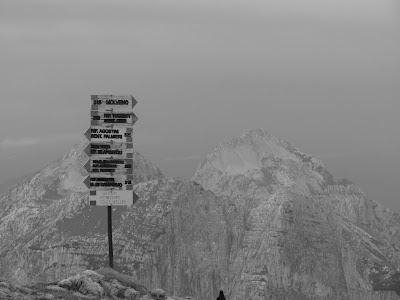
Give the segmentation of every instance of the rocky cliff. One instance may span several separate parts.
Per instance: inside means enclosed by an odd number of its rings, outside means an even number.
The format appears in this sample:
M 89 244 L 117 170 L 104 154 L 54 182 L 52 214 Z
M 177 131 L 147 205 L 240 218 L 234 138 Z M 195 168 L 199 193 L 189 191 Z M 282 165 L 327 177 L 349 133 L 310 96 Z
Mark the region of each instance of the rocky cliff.
M 397 236 L 400 229 L 400 216 L 383 208 L 379 203 L 369 200 L 357 186 L 347 180 L 334 177 L 327 171 L 322 162 L 304 153 L 292 145 L 273 136 L 262 130 L 254 130 L 237 138 L 221 143 L 200 165 L 192 181 L 177 179 L 164 179 L 160 171 L 137 152 L 134 157 L 136 170 L 134 190 L 140 199 L 130 208 L 117 208 L 113 211 L 114 251 L 116 269 L 133 277 L 149 288 L 160 287 L 172 295 L 190 295 L 200 299 L 214 299 L 222 287 L 228 300 L 255 299 L 282 299 L 295 300 L 344 299 L 387 300 L 398 299 L 400 242 Z M 23 184 L 10 191 L 0 199 L 0 264 L 1 276 L 24 283 L 39 281 L 55 281 L 87 269 L 97 269 L 107 265 L 106 207 L 88 207 L 86 187 L 82 183 L 85 173 L 82 166 L 87 159 L 82 153 L 83 142 L 68 154 Z
M 69 230 L 79 236 L 84 235 L 104 245 L 104 236 L 91 236 L 91 232 L 97 228 L 106 233 L 106 225 L 96 223 L 106 218 L 106 207 L 88 207 L 88 191 L 83 181 L 87 174 L 82 165 L 89 159 L 82 151 L 88 143 L 83 140 L 68 153 L 31 178 L 2 195 L 0 199 L 0 277 L 11 278 L 23 283 L 38 279 L 38 280 L 50 278 L 73 273 L 84 268 L 87 262 L 82 262 L 79 255 L 70 254 L 78 242 L 72 238 L 64 244 L 65 249 L 61 246 L 47 249 L 46 238 L 59 231 L 59 236 L 63 241 L 67 238 L 60 233 L 64 230 Z M 136 151 L 133 157 L 135 168 L 133 176 L 136 183 L 163 178 L 161 171 L 153 164 Z M 124 208 L 116 208 L 116 214 L 121 213 Z M 66 224 L 74 218 L 78 223 Z M 61 259 L 70 260 L 66 265 Z M 54 268 L 57 264 L 58 268 Z
M 219 265 L 220 259 L 226 267 L 228 262 L 224 258 L 228 228 L 224 219 L 223 202 L 211 192 L 205 191 L 199 184 L 179 179 L 164 179 L 160 171 L 137 152 L 134 157 L 134 164 L 136 184 L 133 188 L 140 199 L 130 208 L 122 207 L 113 209 L 113 233 L 115 268 L 122 273 L 129 274 L 150 288 L 161 287 L 169 294 L 188 296 L 197 294 L 211 299 L 220 290 L 220 281 L 224 274 Z M 10 191 L 1 198 L 2 213 L 0 221 L 1 246 L 0 261 L 0 277 L 23 284 L 29 284 L 35 282 L 50 282 L 61 279 L 87 269 L 92 270 L 107 266 L 108 262 L 107 221 L 107 211 L 105 207 L 88 207 L 88 191 L 82 182 L 86 175 L 82 167 L 87 159 L 82 153 L 85 143 L 80 143 L 68 154 L 23 184 Z
M 213 191 L 216 195 L 226 197 L 230 202 L 227 213 L 234 233 L 233 238 L 237 243 L 232 245 L 229 260 L 230 271 L 225 281 L 225 288 L 230 291 L 230 299 L 399 299 L 395 291 L 399 291 L 398 271 L 400 260 L 400 241 L 398 235 L 400 228 L 400 218 L 398 214 L 382 207 L 378 202 L 367 199 L 359 187 L 347 180 L 333 177 L 326 169 L 321 161 L 304 153 L 292 145 L 273 136 L 262 130 L 254 130 L 237 138 L 221 143 L 200 165 L 193 179 L 207 189 Z

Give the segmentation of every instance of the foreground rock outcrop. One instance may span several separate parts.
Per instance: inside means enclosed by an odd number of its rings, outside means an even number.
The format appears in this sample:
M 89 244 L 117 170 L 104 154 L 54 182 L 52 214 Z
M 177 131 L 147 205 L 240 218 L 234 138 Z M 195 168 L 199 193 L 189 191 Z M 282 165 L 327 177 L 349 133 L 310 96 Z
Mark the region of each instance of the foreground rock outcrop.
M 8 299 L 13 300 L 43 300 L 64 299 L 68 300 L 89 299 L 100 299 L 104 300 L 111 299 L 116 300 L 120 299 L 135 300 L 170 300 L 195 299 L 191 297 L 182 298 L 169 296 L 161 289 L 156 289 L 149 291 L 142 285 L 129 276 L 120 273 L 110 268 L 104 268 L 96 271 L 86 270 L 81 273 L 50 284 L 42 283 L 36 283 L 29 286 L 24 286 L 17 284 L 4 281 L 0 281 L 0 299 L 4 300 Z
M 236 138 L 222 143 L 200 164 L 192 181 L 177 179 L 165 179 L 157 168 L 137 154 L 134 164 L 139 168 L 134 189 L 140 199 L 130 208 L 116 208 L 113 213 L 115 269 L 121 274 L 129 274 L 134 282 L 139 282 L 150 290 L 161 288 L 169 295 L 188 295 L 200 299 L 215 299 L 222 288 L 228 300 L 254 299 L 295 300 L 391 300 L 399 299 L 400 288 L 400 216 L 366 197 L 359 187 L 347 180 L 334 177 L 319 160 L 304 153 L 292 145 L 275 137 L 262 130 L 255 130 Z M 0 277 L 26 284 L 37 282 L 56 282 L 86 270 L 99 270 L 107 264 L 106 208 L 102 207 L 89 207 L 87 203 L 87 191 L 81 183 L 85 175 L 82 166 L 86 159 L 80 155 L 81 145 L 61 160 L 53 164 L 24 184 L 8 192 L 0 201 L 0 235 L 5 238 L 0 241 Z

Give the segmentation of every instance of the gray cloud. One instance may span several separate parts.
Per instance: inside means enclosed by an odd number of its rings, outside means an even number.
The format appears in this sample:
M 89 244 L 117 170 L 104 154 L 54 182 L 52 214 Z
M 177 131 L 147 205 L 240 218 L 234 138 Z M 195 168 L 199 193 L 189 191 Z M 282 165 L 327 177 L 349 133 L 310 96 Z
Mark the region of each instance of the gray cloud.
M 18 138 L 16 139 L 6 138 L 2 140 L 0 140 L 0 148 L 7 149 L 5 148 L 23 147 L 27 146 L 36 145 L 40 143 L 40 139 L 36 138 L 28 137 L 24 137 L 26 138 Z
M 202 155 L 187 155 L 189 156 L 175 157 L 165 157 L 164 160 L 167 161 L 184 161 L 199 160 L 204 157 L 200 156 Z
M 23 175 L 28 166 L 35 169 L 56 158 L 82 136 L 89 125 L 89 100 L 91 94 L 114 93 L 133 94 L 138 101 L 135 111 L 140 119 L 135 126 L 134 143 L 144 155 L 156 157 L 172 176 L 193 175 L 198 153 L 206 154 L 223 139 L 235 136 L 250 128 L 264 128 L 285 139 L 292 139 L 308 153 L 322 153 L 337 166 L 335 174 L 342 177 L 350 168 L 345 166 L 355 157 L 346 153 L 379 153 L 400 152 L 399 135 L 399 118 L 400 38 L 398 22 L 398 4 L 390 0 L 301 0 L 225 0 L 219 1 L 199 0 L 181 1 L 125 0 L 73 0 L 65 1 L 43 0 L 0 0 L 0 55 L 3 59 L 0 77 L 2 96 L 0 112 L 0 135 L 7 146 L 0 156 L 2 177 Z M 373 190 L 385 177 L 368 178 L 356 168 L 351 168 L 352 172 L 359 172 Z M 399 194 L 394 189 L 386 192 L 386 199 Z M 14 161 L 5 156 L 11 153 L 19 156 Z M 376 160 L 391 162 L 384 154 Z M 381 167 L 382 173 L 388 170 L 387 164 Z
M 63 133 L 65 134 L 49 135 L 38 137 L 11 137 L 0 139 L 0 147 L 4 150 L 10 150 L 14 148 L 34 146 L 44 145 L 49 144 L 56 143 L 61 141 L 65 142 L 66 141 L 76 140 L 78 142 L 82 135 L 75 133 Z
M 399 17 L 396 5 L 396 0 L 327 0 L 323 1 L 313 0 L 304 0 L 300 1 L 294 0 L 221 0 L 217 2 L 209 0 L 193 0 L 189 1 L 175 0 L 166 1 L 144 0 L 116 0 L 112 1 L 94 0 L 78 1 L 74 0 L 64 1 L 58 1 L 38 0 L 34 1 L 24 0 L 17 1 L 9 0 L 2 0 L 1 20 L 6 21 L 12 20 L 22 22 L 42 21 L 49 20 L 53 22 L 65 22 L 65 20 L 82 21 L 95 21 L 106 24 L 113 22 L 122 22 L 154 24 L 180 24 L 195 23 L 199 24 L 216 23 L 230 23 L 234 21 L 242 23 L 251 22 L 258 22 L 266 19 L 287 17 L 289 18 L 304 17 L 321 19 L 350 20 L 356 22 L 375 22 L 386 23 L 394 22 Z

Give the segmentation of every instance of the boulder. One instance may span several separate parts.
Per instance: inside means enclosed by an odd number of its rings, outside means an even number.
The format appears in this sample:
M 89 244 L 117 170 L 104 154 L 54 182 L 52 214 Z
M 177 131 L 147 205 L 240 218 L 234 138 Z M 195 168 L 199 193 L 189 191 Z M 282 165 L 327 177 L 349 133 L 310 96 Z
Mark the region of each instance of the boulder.
M 130 288 L 129 288 L 125 290 L 124 295 L 123 294 L 124 299 L 133 300 L 138 300 L 140 296 L 140 293 L 134 289 Z
M 124 287 L 132 288 L 140 293 L 140 295 L 144 295 L 148 294 L 148 290 L 145 287 L 145 286 L 140 283 L 136 281 L 131 277 L 127 275 L 122 274 L 111 268 L 108 267 L 96 270 L 97 273 L 103 275 L 105 279 L 105 281 L 108 281 L 114 279 L 121 283 Z
M 152 299 L 157 300 L 164 300 L 166 296 L 166 295 L 165 291 L 159 288 L 151 290 L 151 295 Z
M 58 284 L 60 287 L 79 292 L 84 295 L 88 295 L 101 296 L 105 295 L 104 290 L 100 283 L 101 283 L 104 276 L 91 270 L 87 270 L 79 274 L 60 281 Z

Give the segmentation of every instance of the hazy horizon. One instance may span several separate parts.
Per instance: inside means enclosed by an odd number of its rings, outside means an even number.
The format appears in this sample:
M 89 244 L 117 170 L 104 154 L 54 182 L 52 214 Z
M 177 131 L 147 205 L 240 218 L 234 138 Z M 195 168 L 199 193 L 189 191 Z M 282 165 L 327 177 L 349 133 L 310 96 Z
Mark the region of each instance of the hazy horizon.
M 5 0 L 0 2 L 0 35 L 2 66 L 0 73 L 2 96 L 0 114 L 0 184 L 11 178 L 18 177 L 39 169 L 57 159 L 78 141 L 89 126 L 90 94 L 131 94 L 139 101 L 134 110 L 139 119 L 134 128 L 134 144 L 138 151 L 156 163 L 167 176 L 191 177 L 201 159 L 223 140 L 237 136 L 251 129 L 261 128 L 280 138 L 291 142 L 305 152 L 321 159 L 335 176 L 347 178 L 360 185 L 369 197 L 390 208 L 400 210 L 399 192 L 400 164 L 400 56 L 399 3 L 393 0 L 315 1 L 276 0 L 264 1 L 171 1 L 167 2 L 147 1 L 49 1 Z

